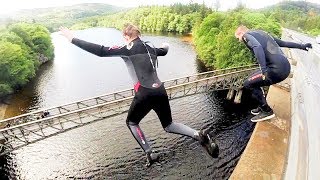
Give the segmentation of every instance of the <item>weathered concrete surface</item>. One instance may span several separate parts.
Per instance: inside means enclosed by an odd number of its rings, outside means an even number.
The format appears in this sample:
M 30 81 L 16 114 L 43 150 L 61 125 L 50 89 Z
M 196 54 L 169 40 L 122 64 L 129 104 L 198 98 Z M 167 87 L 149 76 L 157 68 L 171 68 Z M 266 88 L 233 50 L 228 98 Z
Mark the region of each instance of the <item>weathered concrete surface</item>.
M 290 122 L 291 116 L 290 107 L 290 93 L 287 88 L 279 84 L 275 86 L 271 86 L 269 90 L 267 100 L 269 104 L 274 110 L 276 117 L 271 120 L 257 123 L 249 142 L 238 163 L 233 173 L 230 178 L 236 180 L 243 179 L 248 180 L 246 179 L 254 180 L 261 179 L 265 180 L 282 179 L 287 160 L 288 141 L 290 133 Z

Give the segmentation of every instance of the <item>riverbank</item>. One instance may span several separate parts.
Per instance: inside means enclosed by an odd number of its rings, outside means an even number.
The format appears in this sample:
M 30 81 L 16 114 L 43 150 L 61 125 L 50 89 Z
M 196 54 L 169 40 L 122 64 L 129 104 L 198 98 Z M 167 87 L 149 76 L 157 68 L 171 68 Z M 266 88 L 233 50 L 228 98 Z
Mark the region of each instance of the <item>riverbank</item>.
M 0 104 L 0 120 L 3 120 L 4 119 L 6 110 L 8 105 L 4 104 Z

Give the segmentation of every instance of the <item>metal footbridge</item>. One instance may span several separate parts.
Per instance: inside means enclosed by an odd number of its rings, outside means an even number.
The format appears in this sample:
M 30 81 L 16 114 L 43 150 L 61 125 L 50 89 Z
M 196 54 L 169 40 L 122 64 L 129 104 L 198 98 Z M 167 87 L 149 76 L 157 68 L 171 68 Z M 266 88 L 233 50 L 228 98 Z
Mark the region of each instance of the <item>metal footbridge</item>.
M 121 114 L 128 111 L 129 107 L 134 96 L 134 89 L 128 89 L 121 91 L 103 95 L 55 107 L 40 110 L 24 114 L 14 117 L 2 120 L 0 120 L 0 124 L 5 127 L 0 130 L 0 156 L 27 145 L 72 129 L 97 121 Z M 167 91 L 168 96 L 170 100 L 205 92 L 230 89 L 241 89 L 243 81 L 250 73 L 258 68 L 255 64 L 251 66 L 245 66 L 212 71 L 165 81 L 164 85 Z M 47 112 L 50 114 L 43 114 Z

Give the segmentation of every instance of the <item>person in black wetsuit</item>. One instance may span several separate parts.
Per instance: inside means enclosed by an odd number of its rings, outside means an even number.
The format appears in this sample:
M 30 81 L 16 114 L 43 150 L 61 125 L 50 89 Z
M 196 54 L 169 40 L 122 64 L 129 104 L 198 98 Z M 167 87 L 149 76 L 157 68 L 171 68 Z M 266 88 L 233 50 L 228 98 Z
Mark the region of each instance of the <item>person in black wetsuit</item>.
M 252 95 L 258 102 L 260 106 L 250 111 L 254 116 L 250 121 L 256 122 L 270 119 L 275 116 L 273 111 L 267 103 L 266 98 L 263 93 L 262 86 L 269 86 L 280 82 L 287 78 L 290 73 L 290 64 L 282 51 L 280 47 L 296 48 L 308 51 L 308 49 L 312 47 L 311 43 L 301 44 L 290 42 L 283 41 L 277 38 L 273 37 L 264 31 L 260 30 L 249 30 L 246 26 L 241 25 L 237 29 L 234 36 L 244 43 L 250 49 L 255 56 L 260 66 L 260 69 L 251 74 L 244 82 L 244 88 L 252 90 Z
M 156 69 L 157 63 L 157 56 L 164 56 L 168 53 L 169 45 L 165 42 L 161 48 L 155 48 L 150 46 L 145 42 L 140 39 L 140 32 L 138 28 L 131 24 L 126 24 L 123 30 L 123 35 L 127 44 L 120 47 L 107 47 L 84 41 L 74 37 L 72 33 L 69 29 L 62 27 L 60 29 L 61 34 L 67 38 L 70 42 L 84 50 L 100 57 L 117 56 L 121 57 L 124 61 L 127 67 L 134 84 L 135 95 L 128 112 L 126 123 L 133 136 L 146 154 L 147 158 L 147 166 L 149 166 L 159 157 L 152 150 L 143 132 L 139 126 L 140 122 L 151 109 L 155 111 L 159 118 L 162 126 L 166 132 L 188 136 L 197 140 L 203 145 L 211 144 L 207 133 L 201 130 L 199 131 L 193 129 L 181 123 L 176 123 L 172 121 L 171 111 L 167 94 L 163 84 L 158 78 Z M 210 155 L 217 156 L 218 152 L 218 147 L 214 144 L 215 146 L 211 148 Z

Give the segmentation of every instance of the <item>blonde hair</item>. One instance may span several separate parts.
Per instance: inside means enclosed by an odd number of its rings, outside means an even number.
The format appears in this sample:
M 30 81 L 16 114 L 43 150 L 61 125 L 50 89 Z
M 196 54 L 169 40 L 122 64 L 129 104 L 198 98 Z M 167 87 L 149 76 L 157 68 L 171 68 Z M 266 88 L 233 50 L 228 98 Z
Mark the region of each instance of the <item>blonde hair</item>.
M 241 25 L 236 29 L 235 34 L 239 34 L 241 32 L 245 33 L 246 32 L 250 30 L 246 27 L 247 26 Z
M 130 23 L 126 23 L 124 26 L 122 33 L 123 31 L 123 35 L 126 35 L 130 37 L 130 38 L 137 37 L 141 35 L 141 33 L 138 27 Z

